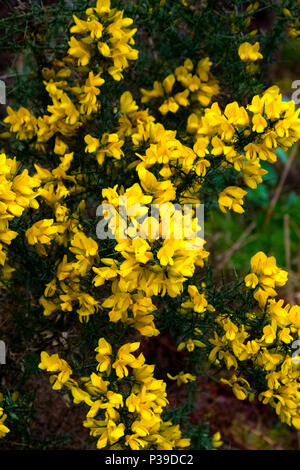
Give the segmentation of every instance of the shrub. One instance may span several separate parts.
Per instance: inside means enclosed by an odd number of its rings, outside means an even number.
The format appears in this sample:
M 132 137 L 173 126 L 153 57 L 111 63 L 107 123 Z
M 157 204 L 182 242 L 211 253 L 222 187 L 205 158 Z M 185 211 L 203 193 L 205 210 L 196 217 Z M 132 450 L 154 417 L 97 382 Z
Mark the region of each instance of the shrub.
M 66 394 L 87 413 L 84 422 L 99 449 L 144 449 L 219 448 L 222 444 L 220 432 L 212 433 L 205 419 L 193 424 L 190 418 L 196 403 L 199 375 L 213 376 L 231 388 L 237 400 L 257 400 L 273 407 L 280 421 L 299 430 L 299 360 L 297 350 L 300 327 L 300 307 L 277 299 L 278 289 L 287 283 L 287 271 L 277 266 L 276 259 L 258 250 L 251 258 L 251 271 L 220 283 L 201 234 L 198 246 L 200 229 L 196 209 L 203 203 L 206 214 L 235 212 L 240 218 L 247 208 L 247 196 L 256 190 L 267 173 L 264 162 L 271 166 L 277 159 L 277 150 L 287 151 L 300 139 L 300 118 L 294 102 L 284 99 L 278 87 L 267 82 L 267 71 L 285 37 L 299 37 L 299 2 L 190 1 L 75 1 L 70 3 L 59 1 L 43 8 L 34 2 L 0 20 L 8 28 L 1 44 L 14 54 L 22 54 L 25 74 L 17 74 L 8 88 L 9 101 L 1 141 L 1 190 L 0 253 L 3 314 L 9 307 L 11 318 L 2 335 L 8 345 L 10 370 L 22 378 L 10 381 L 2 400 L 0 411 L 0 437 L 10 438 L 8 432 L 19 432 L 23 443 L 39 448 L 38 438 L 32 443 L 28 426 L 15 425 L 14 418 L 26 424 L 34 402 L 28 397 L 22 419 L 17 415 L 9 390 L 15 390 L 33 374 L 49 373 L 52 388 Z M 162 334 L 175 343 L 182 368 L 166 370 L 160 362 L 148 364 L 145 344 Z M 256 26 L 263 11 L 273 16 L 269 32 Z M 190 210 L 184 216 L 184 230 L 177 223 L 183 207 Z M 164 233 L 166 217 L 170 224 L 168 236 Z M 160 207 L 155 218 L 152 207 Z M 12 365 L 15 356 L 20 363 Z

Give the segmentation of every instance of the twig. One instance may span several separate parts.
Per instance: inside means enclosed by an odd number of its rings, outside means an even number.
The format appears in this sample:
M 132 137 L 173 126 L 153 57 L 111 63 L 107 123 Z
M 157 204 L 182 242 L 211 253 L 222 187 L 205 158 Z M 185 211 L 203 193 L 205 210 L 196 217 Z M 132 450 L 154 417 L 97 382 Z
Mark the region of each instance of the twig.
M 293 148 L 290 154 L 289 159 L 286 165 L 282 174 L 278 185 L 275 192 L 266 216 L 265 226 L 267 226 L 268 225 L 273 213 L 275 207 L 277 203 L 281 193 L 284 184 L 295 157 L 296 156 L 299 144 L 296 144 Z
M 29 73 L 22 73 L 8 74 L 0 76 L 0 79 L 5 80 L 5 79 L 14 78 L 18 76 L 29 76 L 31 72 L 27 72 Z
M 289 214 L 285 214 L 284 217 L 284 236 L 285 254 L 286 266 L 289 271 L 291 270 L 291 261 L 290 242 L 290 230 L 289 223 L 290 219 Z
M 256 223 L 252 222 L 245 230 L 240 237 L 227 252 L 226 251 L 222 257 L 222 261 L 217 265 L 217 270 L 221 270 L 223 269 L 225 265 L 236 251 L 238 251 L 248 236 L 254 229 L 256 227 Z
M 291 259 L 290 238 L 290 218 L 289 214 L 285 214 L 284 217 L 284 235 L 285 257 L 286 265 L 289 275 L 291 271 Z M 294 294 L 291 281 L 287 285 L 287 296 L 289 304 L 290 304 L 294 305 L 295 303 Z

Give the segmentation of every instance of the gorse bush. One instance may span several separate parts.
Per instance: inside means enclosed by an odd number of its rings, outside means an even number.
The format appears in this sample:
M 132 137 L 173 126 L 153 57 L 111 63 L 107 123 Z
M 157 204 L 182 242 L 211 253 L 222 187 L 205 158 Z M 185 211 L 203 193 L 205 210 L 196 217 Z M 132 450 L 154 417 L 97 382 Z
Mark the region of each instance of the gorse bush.
M 263 163 L 274 164 L 277 149 L 288 150 L 300 139 L 300 118 L 294 102 L 284 99 L 278 87 L 268 83 L 268 69 L 284 39 L 299 37 L 300 1 L 269 2 L 219 1 L 85 1 L 78 0 L 40 7 L 36 1 L 0 20 L 5 31 L 1 44 L 14 54 L 22 53 L 24 69 L 8 86 L 9 103 L 1 136 L 0 235 L 1 290 L 4 316 L 9 309 L 13 326 L 2 332 L 8 347 L 7 365 L 0 367 L 19 380 L 7 379 L 0 411 L 0 436 L 8 440 L 15 431 L 23 443 L 38 448 L 40 443 L 30 441 L 31 401 L 11 395 L 32 372 L 38 382 L 47 372 L 53 389 L 64 392 L 87 413 L 83 423 L 99 449 L 212 449 L 222 446 L 220 432 L 210 432 L 208 422 L 191 423 L 189 419 L 196 402 L 198 376 L 211 375 L 230 387 L 237 400 L 257 400 L 274 408 L 280 422 L 300 430 L 299 354 L 300 306 L 286 304 L 278 296 L 278 289 L 287 283 L 287 271 L 277 266 L 276 259 L 257 249 L 251 259 L 251 270 L 223 283 L 216 279 L 204 239 L 199 247 L 191 246 L 191 238 L 176 225 L 183 206 L 189 203 L 189 233 L 200 229 L 196 213 L 197 204 L 205 204 L 205 214 L 236 212 L 240 218 L 247 208 L 247 194 L 255 191 L 266 173 Z M 145 341 L 166 333 L 182 354 L 182 370 L 165 370 L 160 363 L 151 364 L 142 351 Z M 174 380 L 181 389 L 179 403 L 170 405 L 167 392 Z M 259 29 L 259 21 L 264 12 L 272 18 L 269 31 Z M 112 237 L 98 237 L 100 215 Z M 165 216 L 171 222 L 168 237 L 164 236 Z M 159 206 L 158 218 L 152 215 L 153 205 Z M 13 364 L 14 352 L 21 364 Z M 96 208 L 105 203 L 102 215 Z

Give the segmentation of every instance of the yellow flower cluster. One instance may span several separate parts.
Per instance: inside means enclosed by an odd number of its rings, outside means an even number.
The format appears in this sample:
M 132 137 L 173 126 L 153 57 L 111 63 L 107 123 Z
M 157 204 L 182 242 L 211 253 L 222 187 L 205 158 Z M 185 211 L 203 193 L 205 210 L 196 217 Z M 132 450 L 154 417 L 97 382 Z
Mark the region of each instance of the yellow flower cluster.
M 97 438 L 97 449 L 123 450 L 129 448 L 133 450 L 148 449 L 166 450 L 179 449 L 189 446 L 189 439 L 182 438 L 178 425 L 173 425 L 171 421 L 164 421 L 161 414 L 168 403 L 166 396 L 166 384 L 162 381 L 154 378 L 154 365 L 147 365 L 142 353 L 135 357 L 133 353 L 139 348 L 140 342 L 123 344 L 116 352 L 104 338 L 100 338 L 96 350 L 97 369 L 88 377 L 81 377 L 79 383 L 71 378 L 72 371 L 69 365 L 56 354 L 49 356 L 46 352 L 42 352 L 40 368 L 54 374 L 49 377 L 54 390 L 60 389 L 64 386 L 68 387 L 76 404 L 83 403 L 89 408 L 83 425 L 90 430 L 90 435 Z M 122 422 L 122 416 L 129 416 L 126 422 Z
M 80 320 L 87 322 L 90 315 L 94 314 L 98 309 L 99 301 L 94 298 L 81 283 L 81 279 L 88 275 L 95 261 L 99 259 L 98 252 L 98 245 L 92 238 L 88 237 L 75 225 L 70 242 L 69 251 L 73 259 L 72 261 L 68 261 L 68 255 L 64 255 L 62 260 L 58 264 L 55 278 L 47 284 L 44 292 L 45 298 L 40 299 L 44 309 L 44 315 L 48 316 L 54 312 L 60 310 L 64 312 L 72 312 L 75 306 Z
M 93 137 L 89 134 L 85 136 L 86 150 L 87 153 L 96 153 L 96 160 L 101 166 L 107 156 L 118 160 L 122 158 L 124 154 L 122 147 L 125 141 L 120 139 L 117 133 L 110 134 L 106 133 L 102 135 L 101 142 L 97 138 Z
M 293 352 L 292 342 L 300 338 L 300 306 L 283 305 L 283 300 L 276 301 L 274 297 L 278 295 L 274 288 L 285 284 L 287 279 L 287 272 L 278 268 L 274 257 L 267 257 L 264 253 L 260 252 L 251 258 L 252 273 L 246 276 L 245 283 L 248 288 L 256 289 L 254 297 L 257 301 L 257 309 L 248 314 L 248 325 L 252 322 L 261 322 L 261 336 L 257 337 L 258 329 L 256 328 L 254 337 L 250 326 L 235 324 L 228 315 L 218 315 L 217 321 L 225 333 L 221 336 L 215 330 L 214 337 L 209 340 L 213 347 L 209 354 L 209 359 L 212 363 L 223 361 L 228 369 L 240 370 L 240 363 L 251 361 L 255 366 L 264 370 L 267 389 L 259 393 L 258 397 L 264 404 L 268 403 L 274 407 L 282 422 L 300 429 L 300 389 L 299 385 L 300 373 L 298 365 L 299 359 Z M 247 379 L 232 373 L 230 380 L 220 379 L 226 384 L 231 386 L 236 397 L 241 400 L 248 398 L 253 399 L 255 391 Z
M 76 33 L 79 37 L 79 41 L 72 35 L 69 45 L 69 54 L 76 59 L 79 66 L 87 66 L 96 57 L 102 59 L 104 63 L 108 61 L 112 64 L 107 68 L 108 72 L 114 79 L 118 81 L 123 78 L 122 71 L 128 67 L 130 60 L 136 60 L 139 52 L 131 47 L 134 43 L 133 37 L 137 29 L 129 29 L 133 22 L 132 18 L 123 18 L 123 12 L 115 8 L 111 10 L 110 0 L 98 0 L 95 8 L 89 8 L 86 12 L 87 18 L 86 22 L 74 16 L 74 20 L 76 25 L 71 28 L 71 33 Z
M 300 36 L 300 24 L 299 17 L 295 11 L 294 15 L 288 8 L 283 8 L 283 13 L 285 17 L 286 17 L 288 21 L 288 25 L 287 29 L 288 33 L 288 36 L 293 39 L 298 39 Z M 300 6 L 300 2 L 298 0 L 298 11 Z
M 10 125 L 10 131 L 15 134 L 21 141 L 36 138 L 36 145 L 38 149 L 45 150 L 45 145 L 56 133 L 68 137 L 73 136 L 86 120 L 93 114 L 100 110 L 99 90 L 105 81 L 100 75 L 106 70 L 115 81 L 123 78 L 122 72 L 128 67 L 129 61 L 138 59 L 138 51 L 131 47 L 134 43 L 133 36 L 137 30 L 129 28 L 133 21 L 129 18 L 123 18 L 123 12 L 110 7 L 110 0 L 98 0 L 96 7 L 86 9 L 86 21 L 74 16 L 75 26 L 71 27 L 71 32 L 76 34 L 79 39 L 72 35 L 69 44 L 68 55 L 61 60 L 54 59 L 52 69 L 44 68 L 43 72 L 45 89 L 52 103 L 47 109 L 48 113 L 37 118 L 28 110 L 23 107 L 16 111 L 8 107 L 8 115 L 3 121 Z M 95 71 L 91 70 L 86 66 L 92 63 Z
M 169 112 L 176 113 L 180 107 L 186 107 L 192 104 L 200 105 L 200 109 L 209 105 L 213 96 L 219 94 L 219 88 L 217 80 L 215 80 L 210 71 L 212 63 L 207 56 L 198 62 L 194 75 L 194 64 L 190 59 L 186 59 L 183 65 L 176 68 L 173 74 L 168 75 L 162 82 L 155 81 L 152 90 L 141 89 L 142 95 L 141 103 L 146 103 L 150 101 L 164 99 L 163 103 L 157 108 L 162 115 L 166 115 Z M 174 91 L 177 87 L 178 91 Z
M 206 109 L 203 117 L 193 113 L 189 116 L 187 124 L 187 132 L 193 134 L 195 139 L 194 151 L 198 154 L 201 159 L 207 161 L 206 166 L 210 166 L 210 161 L 205 156 L 209 154 L 216 158 L 222 158 L 221 165 L 227 168 L 232 168 L 241 174 L 246 185 L 251 188 L 256 188 L 258 184 L 262 182 L 262 176 L 267 173 L 261 166 L 261 161 L 275 162 L 277 158 L 275 151 L 279 148 L 286 150 L 294 144 L 300 137 L 300 128 L 299 109 L 295 110 L 295 103 L 292 101 L 284 102 L 279 91 L 278 87 L 274 86 L 266 90 L 262 96 L 254 96 L 251 103 L 247 107 L 239 106 L 237 102 L 229 103 L 222 112 L 217 102 L 210 107 Z M 242 206 L 246 191 L 239 187 L 231 186 L 224 189 L 219 196 L 219 206 L 224 213 L 229 209 L 239 213 L 245 212 Z
M 151 217 L 150 203 L 157 200 L 159 193 L 158 184 L 151 172 L 142 172 L 144 178 L 140 180 L 145 191 L 137 183 L 130 187 L 120 196 L 115 188 L 108 188 L 103 191 L 104 203 L 108 203 L 115 208 L 115 215 L 107 214 L 108 225 L 112 224 L 117 243 L 115 249 L 124 258 L 118 262 L 112 259 L 102 259 L 101 262 L 104 266 L 92 268 L 97 276 L 92 280 L 96 287 L 102 285 L 107 281 L 112 281 L 112 295 L 103 302 L 102 307 L 110 309 L 109 314 L 110 320 L 114 322 L 121 320 L 124 324 L 133 324 L 144 336 L 151 336 L 159 333 L 154 324 L 152 312 L 156 309 L 152 302 L 151 297 L 156 295 L 175 297 L 182 292 L 184 281 L 193 275 L 196 266 L 203 266 L 203 261 L 209 254 L 203 249 L 196 250 L 190 247 L 191 241 L 178 236 L 179 228 L 174 221 L 176 214 L 168 203 L 168 195 L 174 196 L 172 190 L 164 192 L 164 214 L 170 214 L 170 237 L 166 238 L 162 237 L 163 228 L 162 223 Z M 122 215 L 130 222 L 128 228 Z M 151 186 L 152 182 L 156 188 L 154 195 Z M 116 217 L 119 222 L 115 228 Z M 142 214 L 143 220 L 139 219 Z
M 16 112 L 9 106 L 7 106 L 7 110 L 8 116 L 4 120 L 5 123 L 10 124 L 10 128 L 11 132 L 16 133 L 16 137 L 21 140 L 30 140 L 36 135 L 37 131 L 37 120 L 27 108 L 21 107 Z
M 3 152 L 0 156 L 0 264 L 2 268 L 1 279 L 2 277 L 1 287 L 5 287 L 5 282 L 10 278 L 11 274 L 14 270 L 7 262 L 7 250 L 12 240 L 18 236 L 18 232 L 10 229 L 9 224 L 15 217 L 20 217 L 27 208 L 32 208 L 37 209 L 39 205 L 36 199 L 39 194 L 38 188 L 40 184 L 40 180 L 36 175 L 32 177 L 28 174 L 28 170 L 19 171 L 21 165 L 15 158 L 11 159 L 6 157 Z
M 268 297 L 273 297 L 277 295 L 275 287 L 286 285 L 288 273 L 276 266 L 276 259 L 273 257 L 268 257 L 262 252 L 258 252 L 251 260 L 251 273 L 245 277 L 246 286 L 253 289 L 259 286 L 253 297 L 259 302 L 262 309 L 265 305 Z

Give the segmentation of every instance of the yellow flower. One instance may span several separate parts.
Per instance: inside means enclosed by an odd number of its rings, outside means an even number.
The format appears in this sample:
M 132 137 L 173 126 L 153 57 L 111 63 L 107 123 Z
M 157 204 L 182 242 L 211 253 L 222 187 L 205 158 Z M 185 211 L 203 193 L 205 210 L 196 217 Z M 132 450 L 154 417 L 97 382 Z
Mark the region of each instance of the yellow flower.
M 18 111 L 14 111 L 9 105 L 7 107 L 8 116 L 4 119 L 4 123 L 10 124 L 10 131 L 16 133 L 17 137 L 21 140 L 27 140 L 31 139 L 36 135 L 37 131 L 37 121 L 35 117 L 30 113 L 30 111 L 23 107 L 19 107 Z
M 218 202 L 222 212 L 226 213 L 227 209 L 231 209 L 235 212 L 240 213 L 244 212 L 243 206 L 242 208 L 243 202 L 243 197 L 248 193 L 241 188 L 234 186 L 230 186 L 220 193 Z
M 136 450 L 143 449 L 147 444 L 148 443 L 144 440 L 140 438 L 138 434 L 132 434 L 130 435 L 126 435 L 125 441 L 125 445 L 129 446 L 132 450 Z
M 130 92 L 128 90 L 121 95 L 120 102 L 121 113 L 123 114 L 130 115 L 138 110 L 138 106 L 137 106 L 135 101 L 134 101 L 132 96 Z
M 165 90 L 167 94 L 170 94 L 172 90 L 173 86 L 175 82 L 175 76 L 172 74 L 170 74 L 164 79 L 162 83 Z
M 252 119 L 252 125 L 253 123 L 252 130 L 258 133 L 263 133 L 268 124 L 264 117 L 260 114 L 255 114 Z
M 141 366 L 141 361 L 142 357 L 136 359 L 134 355 L 131 354 L 131 352 L 136 351 L 140 345 L 139 341 L 134 343 L 128 343 L 120 347 L 118 351 L 116 361 L 111 365 L 115 370 L 118 377 L 121 378 L 128 375 L 128 371 L 127 366 L 129 366 L 132 368 Z
M 161 106 L 160 105 L 159 110 L 163 116 L 169 112 L 175 113 L 178 111 L 179 107 L 178 103 L 176 102 L 175 98 L 171 97 L 169 99 L 165 100 Z
M 223 445 L 223 441 L 221 439 L 221 434 L 220 432 L 216 432 L 212 437 L 212 444 L 214 448 L 217 448 Z
M 93 238 L 87 237 L 83 232 L 77 231 L 71 241 L 71 246 L 70 251 L 78 255 L 91 256 L 96 256 L 98 252 L 98 246 L 97 242 L 92 239 Z
M 71 27 L 70 30 L 71 33 L 74 33 L 83 34 L 89 31 L 88 23 L 87 22 L 80 19 L 75 16 L 77 15 L 73 15 L 73 18 L 76 24 L 76 25 Z
M 60 390 L 65 384 L 69 382 L 72 374 L 72 370 L 65 360 L 59 358 L 58 354 L 54 354 L 49 357 L 48 352 L 42 351 L 41 356 L 41 361 L 39 365 L 39 369 L 46 370 L 49 372 L 59 372 L 59 375 L 51 375 L 50 380 L 53 385 L 53 390 Z
M 107 423 L 103 428 L 103 432 L 97 442 L 97 448 L 100 449 L 106 447 L 107 443 L 112 444 L 114 444 L 124 435 L 125 431 L 125 427 L 123 423 L 119 423 L 118 425 L 112 420 L 109 419 Z
M 182 342 L 178 345 L 177 349 L 178 351 L 182 351 L 185 348 L 190 352 L 194 351 L 195 347 L 195 346 L 203 348 L 204 347 L 205 349 L 206 345 L 204 343 L 198 340 L 193 339 L 189 338 L 186 342 Z
M 101 372 L 107 371 L 109 374 L 110 370 L 110 361 L 111 361 L 110 357 L 112 354 L 112 350 L 111 345 L 104 339 L 106 338 L 100 338 L 98 342 L 98 346 L 95 350 L 98 354 L 96 355 L 96 359 L 98 363 L 97 369 Z
M 3 410 L 3 408 L 0 408 L 0 439 L 6 436 L 6 434 L 10 432 L 10 430 L 6 425 L 5 427 L 4 423 L 7 417 L 4 413 Z
M 260 46 L 259 42 L 257 42 L 253 45 L 247 42 L 244 42 L 244 43 L 240 45 L 238 52 L 239 55 L 242 61 L 246 62 L 251 61 L 255 61 L 263 58 L 262 54 L 259 51 Z
M 94 9 L 96 13 L 100 16 L 110 12 L 111 4 L 110 5 L 110 0 L 97 0 L 97 3 L 95 8 Z M 87 14 L 89 14 L 89 11 L 87 11 Z
M 184 373 L 182 370 L 180 373 L 175 376 L 170 375 L 172 374 L 167 373 L 168 378 L 169 378 L 172 380 L 176 380 L 177 384 L 178 387 L 189 382 L 192 382 L 196 380 L 196 376 L 192 375 L 188 373 Z
M 263 332 L 264 334 L 262 338 L 267 344 L 269 344 L 273 343 L 276 338 L 276 329 L 274 326 L 268 325 L 263 328 Z
M 238 328 L 230 319 L 226 319 L 223 326 L 226 333 L 225 335 L 226 337 L 229 341 L 233 341 L 235 339 L 238 332 Z
M 90 50 L 87 45 L 83 44 L 83 42 L 81 41 L 77 41 L 75 37 L 73 35 L 68 43 L 70 47 L 68 53 L 72 56 L 78 59 L 78 65 L 85 66 L 90 62 L 91 56 Z
M 257 285 L 259 281 L 257 275 L 253 273 L 250 273 L 252 274 L 247 275 L 244 280 L 247 287 L 254 289 Z
M 150 101 L 151 99 L 156 98 L 163 97 L 164 95 L 164 91 L 161 83 L 157 81 L 155 81 L 153 85 L 153 90 L 147 90 L 142 88 L 141 91 L 142 95 L 141 101 L 142 103 L 146 103 Z
M 39 221 L 32 225 L 32 227 L 27 230 L 25 234 L 27 238 L 29 244 L 33 245 L 39 243 L 50 245 L 51 241 L 60 233 L 64 233 L 65 227 L 62 225 L 54 223 L 54 219 L 44 219 Z
M 95 152 L 99 147 L 100 145 L 100 143 L 98 139 L 93 137 L 90 135 L 86 135 L 84 139 L 84 140 L 87 145 L 85 149 L 86 152 L 91 153 Z
M 254 295 L 254 297 L 259 303 L 263 307 L 266 303 L 268 297 L 274 297 L 278 294 L 275 289 L 276 286 L 283 286 L 287 281 L 288 273 L 276 266 L 276 259 L 273 257 L 268 257 L 262 252 L 257 252 L 251 259 L 251 269 L 252 273 L 246 276 L 245 280 L 247 287 L 255 288 L 258 284 L 260 287 Z

